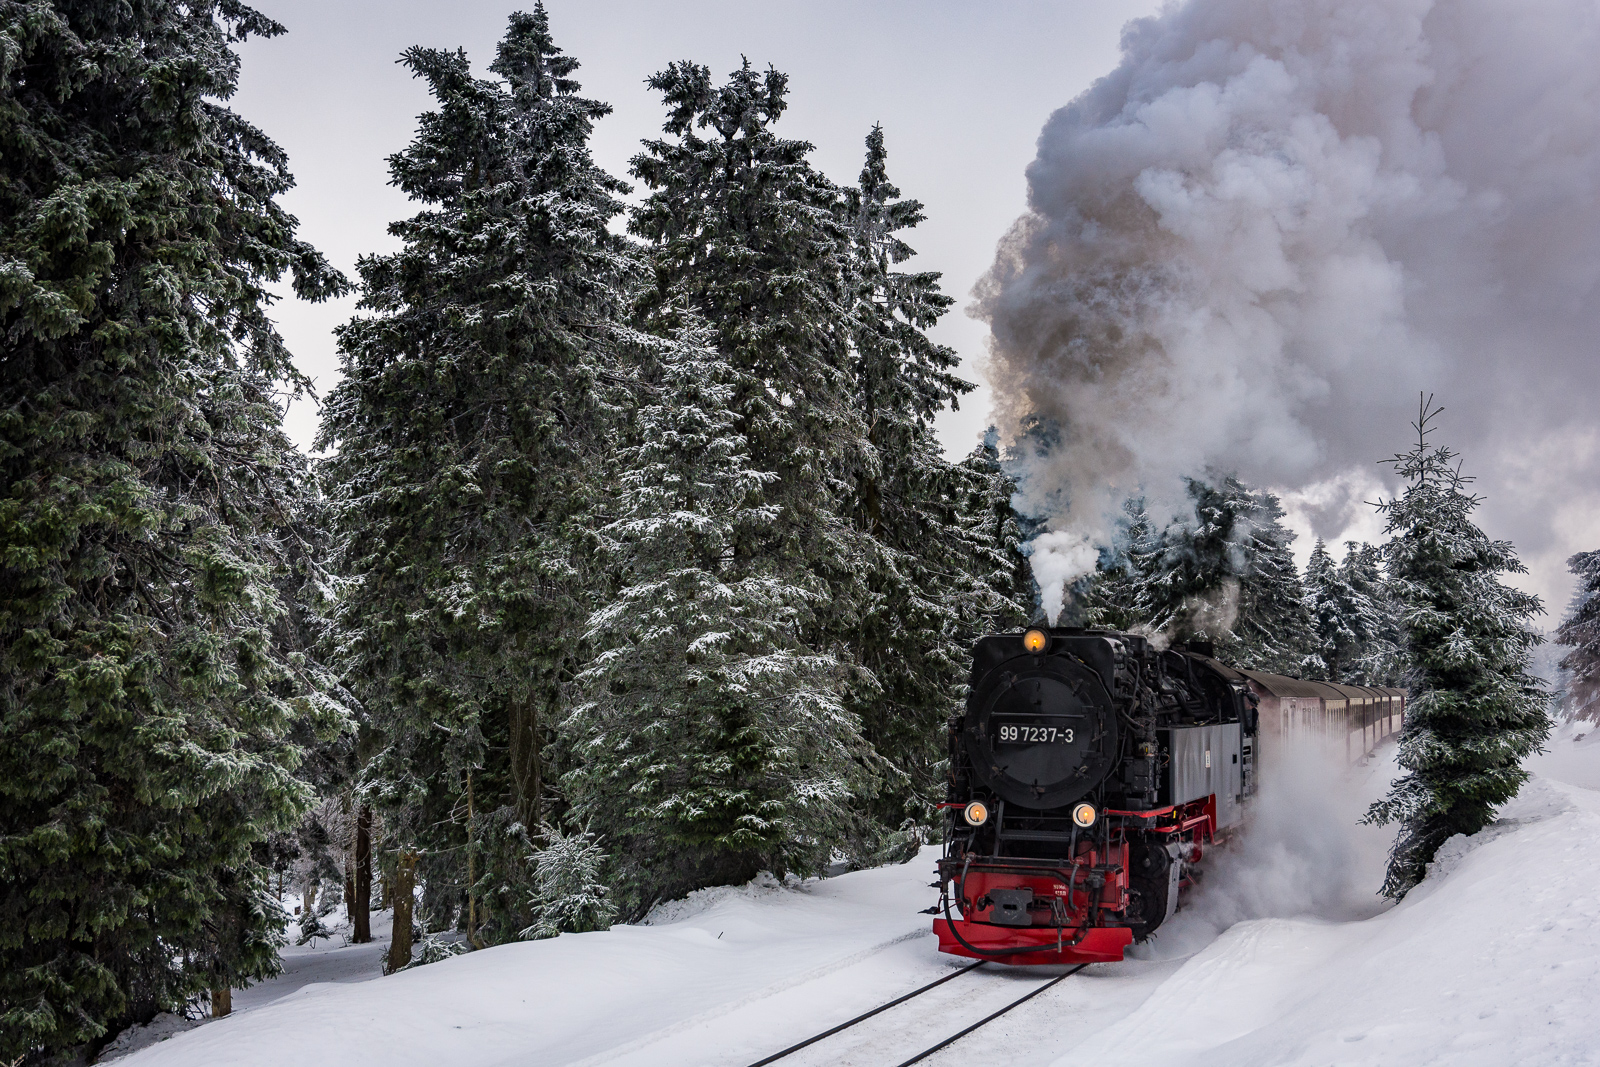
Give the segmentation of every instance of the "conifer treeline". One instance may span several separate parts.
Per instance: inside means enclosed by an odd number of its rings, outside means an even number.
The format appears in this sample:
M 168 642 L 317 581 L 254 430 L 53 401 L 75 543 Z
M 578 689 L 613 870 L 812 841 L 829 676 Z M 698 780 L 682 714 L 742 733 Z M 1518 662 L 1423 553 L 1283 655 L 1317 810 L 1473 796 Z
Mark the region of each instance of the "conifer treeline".
M 394 181 L 425 209 L 393 227 L 402 250 L 360 262 L 362 313 L 338 333 L 346 378 L 329 399 L 321 441 L 340 590 L 332 626 L 337 662 L 362 711 L 352 787 L 383 816 L 385 864 L 405 895 L 413 869 L 426 888 L 421 927 L 461 927 L 480 945 L 554 927 L 555 882 L 588 883 L 554 860 L 550 847 L 596 869 L 607 890 L 585 922 L 640 914 L 659 898 L 772 870 L 815 871 L 839 854 L 860 865 L 911 852 L 924 840 L 938 779 L 938 725 L 959 704 L 965 649 L 976 632 L 1025 619 L 1033 594 L 1017 562 L 1009 486 L 992 455 L 955 465 L 942 458 L 931 419 L 969 387 L 950 373 L 957 356 L 925 335 L 949 304 L 934 274 L 898 271 L 922 208 L 889 183 L 882 130 L 869 131 L 860 185 L 841 190 L 811 166 L 811 145 L 779 136 L 787 79 L 745 64 L 720 86 L 705 67 L 679 62 L 650 79 L 669 112 L 662 139 L 647 142 L 630 169 L 647 194 L 616 233 L 624 185 L 592 163 L 587 138 L 607 106 L 584 98 L 540 8 L 513 18 L 487 78 L 474 77 L 465 54 L 413 48 L 403 59 L 436 98 L 411 145 L 390 160 Z
M 785 76 L 744 65 L 720 85 L 705 67 L 680 62 L 651 77 L 668 117 L 629 168 L 643 200 L 593 163 L 587 141 L 608 106 L 584 97 L 540 7 L 514 16 L 484 79 L 461 53 L 414 47 L 402 59 L 436 100 L 390 171 L 421 210 L 392 227 L 401 249 L 359 261 L 360 313 L 337 332 L 345 379 L 326 401 L 318 470 L 282 434 L 282 394 L 306 387 L 270 323 L 268 285 L 287 274 L 303 299 L 347 290 L 274 201 L 292 182 L 281 150 L 225 107 L 238 75 L 233 43 L 282 29 L 239 3 L 46 0 L 0 5 L 0 323 L 4 335 L 0 506 L 0 1062 L 84 1053 L 164 1009 L 225 1009 L 229 990 L 276 972 L 285 881 L 304 889 L 301 941 L 329 936 L 322 919 L 342 900 L 361 940 L 374 894 L 394 903 L 393 969 L 413 962 L 412 933 L 461 932 L 472 946 L 604 926 L 696 886 L 912 856 L 934 823 L 944 720 L 961 705 L 972 637 L 1035 617 L 1021 520 L 993 436 L 961 463 L 944 460 L 931 421 L 967 389 L 928 332 L 950 305 L 935 274 L 902 270 L 922 208 L 892 184 L 883 130 L 869 130 L 857 183 L 836 186 L 810 164 L 811 145 L 780 135 Z M 1432 687 L 1401 756 L 1416 776 L 1380 815 L 1407 822 L 1400 887 L 1446 832 L 1467 827 L 1519 781 L 1513 759 L 1538 741 L 1540 695 L 1525 674 L 1533 603 L 1510 596 L 1494 577 L 1521 564 L 1465 521 L 1473 506 L 1442 454 L 1419 446 L 1385 547 L 1349 546 L 1340 564 L 1319 543 L 1302 578 L 1277 499 L 1221 475 L 1191 483 L 1194 519 L 1159 525 L 1133 500 L 1118 548 L 1077 591 L 1083 622 L 1213 640 L 1231 661 L 1314 678 Z M 1481 728 L 1479 706 L 1515 737 L 1473 757 L 1469 787 L 1446 796 L 1438 739 Z M 1438 623 L 1444 612 L 1477 627 L 1467 644 Z M 461 949 L 429 935 L 422 963 Z M 1592 646 L 1588 607 L 1568 626 Z
M 1317 680 L 1366 685 L 1403 685 L 1405 668 L 1401 608 L 1385 580 L 1380 548 L 1348 541 L 1343 561 L 1337 564 L 1319 539 L 1302 575 L 1292 556 L 1294 534 L 1283 525 L 1284 511 L 1275 495 L 1247 486 L 1231 475 L 1188 480 L 1192 514 L 1157 525 L 1140 498 L 1128 501 L 1115 550 L 1104 553 L 1097 572 L 1074 589 L 1080 624 L 1158 634 L 1169 641 L 1210 641 L 1221 659 L 1244 667 Z

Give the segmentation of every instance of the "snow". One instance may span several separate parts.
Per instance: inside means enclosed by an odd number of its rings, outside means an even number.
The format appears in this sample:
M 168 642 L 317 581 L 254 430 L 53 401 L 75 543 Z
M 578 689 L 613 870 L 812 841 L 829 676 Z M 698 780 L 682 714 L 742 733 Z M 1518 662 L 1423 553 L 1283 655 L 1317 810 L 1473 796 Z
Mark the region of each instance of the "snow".
M 288 932 L 292 942 L 279 951 L 283 970 L 276 979 L 233 992 L 232 1007 L 237 1014 L 275 1002 L 307 986 L 368 981 L 381 976 L 392 933 L 393 914 L 391 910 L 372 911 L 369 928 L 374 940 L 357 945 L 349 941 L 351 929 L 347 915 L 339 922 L 342 911 L 328 916 L 324 921 L 334 936 L 302 947 L 292 943 L 298 935 L 298 923 L 292 919 Z M 164 1013 L 146 1026 L 125 1031 L 99 1055 L 98 1063 L 107 1063 L 191 1029 L 220 1022 L 207 1016 L 191 1019 Z M 291 913 L 301 898 L 293 894 L 279 901 Z
M 1157 938 L 1124 963 L 1090 967 L 948 1050 L 925 1063 L 971 1063 L 975 1048 L 987 1064 L 1212 1066 L 1600 1064 L 1590 1001 L 1600 975 L 1600 849 L 1600 744 L 1583 728 L 1563 730 L 1530 766 L 1537 776 L 1483 833 L 1449 841 L 1424 883 L 1393 908 L 1375 897 L 1387 836 L 1354 823 L 1363 803 L 1383 790 L 1394 768 L 1380 759 L 1335 786 L 1302 768 L 1258 812 L 1248 834 L 1211 857 L 1201 886 Z M 325 1062 L 476 1067 L 504 1064 L 636 1067 L 739 1067 L 969 962 L 938 954 L 928 931 L 932 849 L 911 864 L 804 882 L 763 877 L 747 886 L 706 890 L 655 910 L 645 924 L 490 949 L 376 980 L 354 959 L 345 972 L 337 948 L 299 965 L 278 989 L 237 993 L 235 1013 L 123 1058 L 125 1067 Z M 784 1064 L 895 1065 L 1061 972 L 988 966 L 795 1055 Z

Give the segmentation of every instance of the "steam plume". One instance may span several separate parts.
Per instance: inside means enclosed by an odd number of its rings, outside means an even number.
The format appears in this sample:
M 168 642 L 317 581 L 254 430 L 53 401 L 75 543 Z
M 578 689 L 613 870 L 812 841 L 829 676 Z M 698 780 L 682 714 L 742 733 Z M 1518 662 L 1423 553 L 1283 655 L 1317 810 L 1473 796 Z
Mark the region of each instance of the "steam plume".
M 1403 447 L 1419 389 L 1437 393 L 1447 408 L 1447 440 L 1463 451 L 1491 502 L 1485 520 L 1524 549 L 1549 595 L 1562 559 L 1600 516 L 1593 415 L 1600 376 L 1600 11 L 1593 0 L 1193 0 L 1125 28 L 1122 65 L 1049 119 L 1029 170 L 1030 208 L 1003 241 L 974 307 L 993 331 L 989 375 L 1000 425 L 1014 437 L 1034 419 L 1052 444 L 1026 451 L 1023 503 L 1049 518 L 1057 540 L 1035 545 L 1036 576 L 1056 590 L 1093 563 L 1084 543 L 1106 543 L 1119 502 L 1139 490 L 1158 508 L 1182 505 L 1182 476 L 1223 467 L 1254 481 L 1336 502 L 1311 516 L 1319 534 L 1335 538 L 1376 481 L 1375 461 Z

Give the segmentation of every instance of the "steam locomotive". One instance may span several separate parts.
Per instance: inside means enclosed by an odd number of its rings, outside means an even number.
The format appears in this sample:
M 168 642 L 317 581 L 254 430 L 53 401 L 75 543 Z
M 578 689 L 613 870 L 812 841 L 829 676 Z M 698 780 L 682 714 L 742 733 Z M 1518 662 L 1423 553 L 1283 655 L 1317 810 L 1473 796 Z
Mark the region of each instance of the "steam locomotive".
M 1012 964 L 1067 964 L 1121 960 L 1128 945 L 1146 938 L 1174 913 L 1193 864 L 1241 821 L 1255 794 L 1259 758 L 1269 758 L 1291 736 L 1315 741 L 1348 759 L 1358 758 L 1399 728 L 1405 694 L 1398 690 L 1332 685 L 1230 668 L 1203 642 L 1163 650 L 1141 635 L 1101 630 L 1035 629 L 985 637 L 977 643 L 966 711 L 949 722 L 950 781 L 945 809 L 945 851 L 938 865 L 941 916 L 933 923 L 943 952 Z

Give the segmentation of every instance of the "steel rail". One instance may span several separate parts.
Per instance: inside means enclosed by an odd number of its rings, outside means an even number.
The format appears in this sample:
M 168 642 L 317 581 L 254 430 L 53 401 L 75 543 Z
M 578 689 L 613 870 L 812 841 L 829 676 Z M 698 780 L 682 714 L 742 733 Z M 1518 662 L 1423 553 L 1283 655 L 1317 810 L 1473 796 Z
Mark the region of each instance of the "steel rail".
M 895 1067 L 910 1067 L 954 1043 L 960 1039 L 1068 978 L 1085 968 L 1089 964 L 1083 963 L 1045 983 L 979 1021 L 953 1035 L 900 1063 Z
M 753 1063 L 747 1067 L 763 1067 L 857 1024 L 893 1007 L 912 999 L 983 965 L 986 961 L 980 960 L 949 974 L 833 1027 L 803 1040 Z

